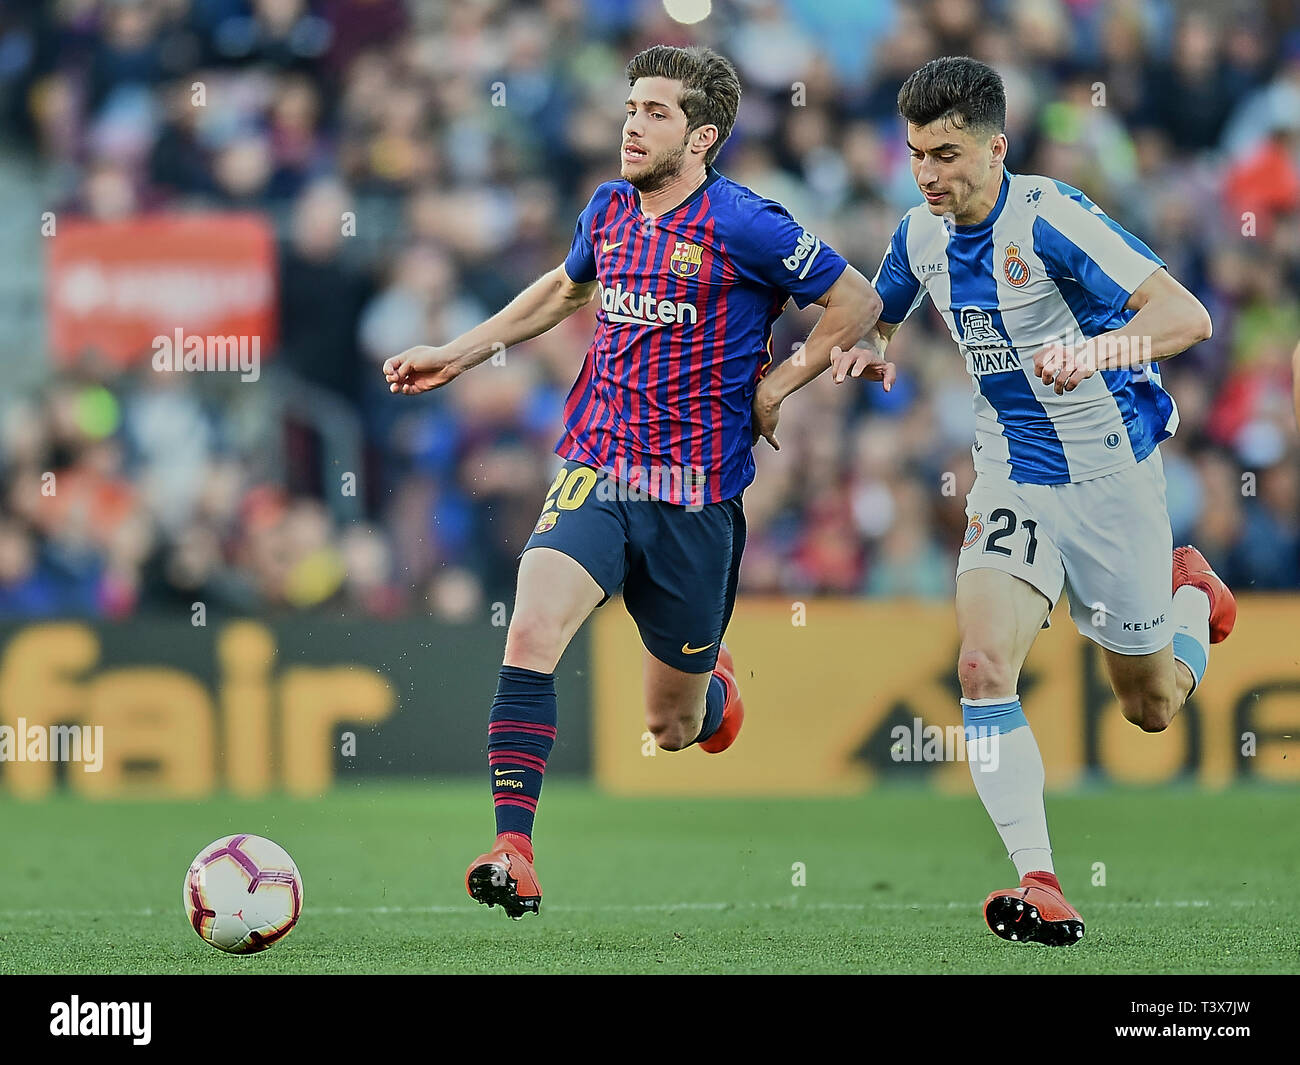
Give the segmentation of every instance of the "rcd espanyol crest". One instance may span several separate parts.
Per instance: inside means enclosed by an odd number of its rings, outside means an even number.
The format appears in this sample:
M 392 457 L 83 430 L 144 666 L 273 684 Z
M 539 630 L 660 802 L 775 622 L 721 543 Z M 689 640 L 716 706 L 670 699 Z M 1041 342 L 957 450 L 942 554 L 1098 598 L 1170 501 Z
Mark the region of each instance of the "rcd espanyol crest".
M 1030 277 L 1030 271 L 1028 265 L 1020 256 L 1020 250 L 1017 244 L 1009 243 L 1005 250 L 1004 275 L 1008 283 L 1014 287 L 1020 287 L 1026 284 Z

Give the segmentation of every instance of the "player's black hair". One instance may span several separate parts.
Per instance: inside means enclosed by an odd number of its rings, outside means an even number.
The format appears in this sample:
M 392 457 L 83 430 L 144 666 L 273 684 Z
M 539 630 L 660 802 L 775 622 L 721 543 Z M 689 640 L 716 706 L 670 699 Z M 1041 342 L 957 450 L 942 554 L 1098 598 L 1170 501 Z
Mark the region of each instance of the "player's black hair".
M 946 119 L 956 128 L 970 128 L 991 133 L 1004 132 L 1006 113 L 1005 89 L 998 73 L 987 65 L 972 58 L 947 56 L 930 61 L 910 75 L 899 90 L 897 99 L 899 114 L 912 125 L 924 126 L 938 119 Z
M 641 77 L 660 77 L 680 81 L 682 85 L 678 105 L 686 116 L 688 132 L 705 125 L 715 125 L 718 130 L 718 138 L 705 155 L 705 165 L 711 165 L 729 136 L 735 123 L 741 90 L 738 74 L 731 62 L 721 55 L 704 46 L 684 47 L 657 45 L 644 50 L 633 57 L 625 69 L 630 86 Z

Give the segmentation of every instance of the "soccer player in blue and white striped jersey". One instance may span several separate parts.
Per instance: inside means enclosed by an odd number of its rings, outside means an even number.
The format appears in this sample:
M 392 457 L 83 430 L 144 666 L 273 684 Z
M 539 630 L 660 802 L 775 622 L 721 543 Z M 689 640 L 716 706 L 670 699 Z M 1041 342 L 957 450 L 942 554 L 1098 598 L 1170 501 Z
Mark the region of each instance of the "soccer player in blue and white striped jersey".
M 1125 717 L 1146 732 L 1162 731 L 1203 678 L 1211 644 L 1229 635 L 1237 610 L 1230 592 L 1194 547 L 1173 548 L 1158 444 L 1177 430 L 1176 405 L 1162 386 L 1157 363 L 1210 336 L 1212 323 L 1202 304 L 1169 274 L 1160 258 L 1078 190 L 1048 177 L 1006 172 L 1005 92 L 996 71 L 968 57 L 934 59 L 909 77 L 898 94 L 916 181 L 925 201 L 902 218 L 874 281 L 884 305 L 871 347 L 836 355 L 833 371 L 837 382 L 879 362 L 891 335 L 927 294 L 948 326 L 973 381 L 976 481 L 967 499 L 968 526 L 957 565 L 956 607 L 961 643 L 959 671 L 968 742 L 997 744 L 997 758 L 969 760 L 977 790 L 1022 878 L 1019 888 L 993 892 L 984 905 L 989 928 L 1004 939 L 1066 945 L 1083 936 L 1083 919 L 1065 900 L 1053 869 L 1043 799 L 1044 765 L 1016 693 L 1021 665 L 1064 587 L 1078 630 L 1099 645 Z

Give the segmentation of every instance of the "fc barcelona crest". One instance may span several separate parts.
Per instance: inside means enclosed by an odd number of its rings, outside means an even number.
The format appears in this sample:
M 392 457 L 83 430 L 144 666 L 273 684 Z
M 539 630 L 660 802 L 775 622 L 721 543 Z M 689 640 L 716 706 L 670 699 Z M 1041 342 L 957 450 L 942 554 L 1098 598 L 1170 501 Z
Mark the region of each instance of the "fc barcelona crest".
M 1014 243 L 1009 243 L 1006 247 L 1004 266 L 1004 275 L 1008 283 L 1014 287 L 1020 287 L 1026 284 L 1030 277 L 1030 270 L 1027 263 L 1019 256 L 1019 247 Z
M 700 271 L 702 260 L 702 247 L 696 244 L 684 241 L 677 241 L 668 266 L 673 274 L 682 278 L 694 277 Z

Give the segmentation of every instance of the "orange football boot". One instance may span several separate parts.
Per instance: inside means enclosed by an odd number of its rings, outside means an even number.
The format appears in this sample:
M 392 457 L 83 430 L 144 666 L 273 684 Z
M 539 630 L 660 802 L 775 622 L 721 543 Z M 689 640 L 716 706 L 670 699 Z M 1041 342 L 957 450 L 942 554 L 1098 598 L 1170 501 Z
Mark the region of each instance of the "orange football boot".
M 1194 546 L 1177 547 L 1173 553 L 1173 591 L 1184 585 L 1191 585 L 1204 591 L 1210 600 L 1210 611 L 1209 626 L 1211 643 L 1220 643 L 1232 632 L 1237 616 L 1237 608 L 1234 596 L 1223 581 L 1211 568 L 1204 556 Z
M 1052 946 L 1066 946 L 1077 942 L 1084 934 L 1083 918 L 1065 899 L 1054 874 L 1040 871 L 1027 873 L 1022 879 L 1019 888 L 996 891 L 989 895 L 984 904 L 984 917 L 990 929 L 1001 938 L 1017 942 L 1036 942 Z
M 527 913 L 539 914 L 542 893 L 532 862 L 521 853 L 516 842 L 510 838 L 510 834 L 498 835 L 492 850 L 476 858 L 466 871 L 466 888 L 470 897 L 490 907 L 500 904 L 509 917 L 516 920 L 520 919 Z
M 710 753 L 721 753 L 731 746 L 738 734 L 744 721 L 744 710 L 734 673 L 735 669 L 732 656 L 724 643 L 720 647 L 717 663 L 713 672 L 723 679 L 726 689 L 726 694 L 722 720 L 717 730 L 711 737 L 697 744 L 704 751 Z

